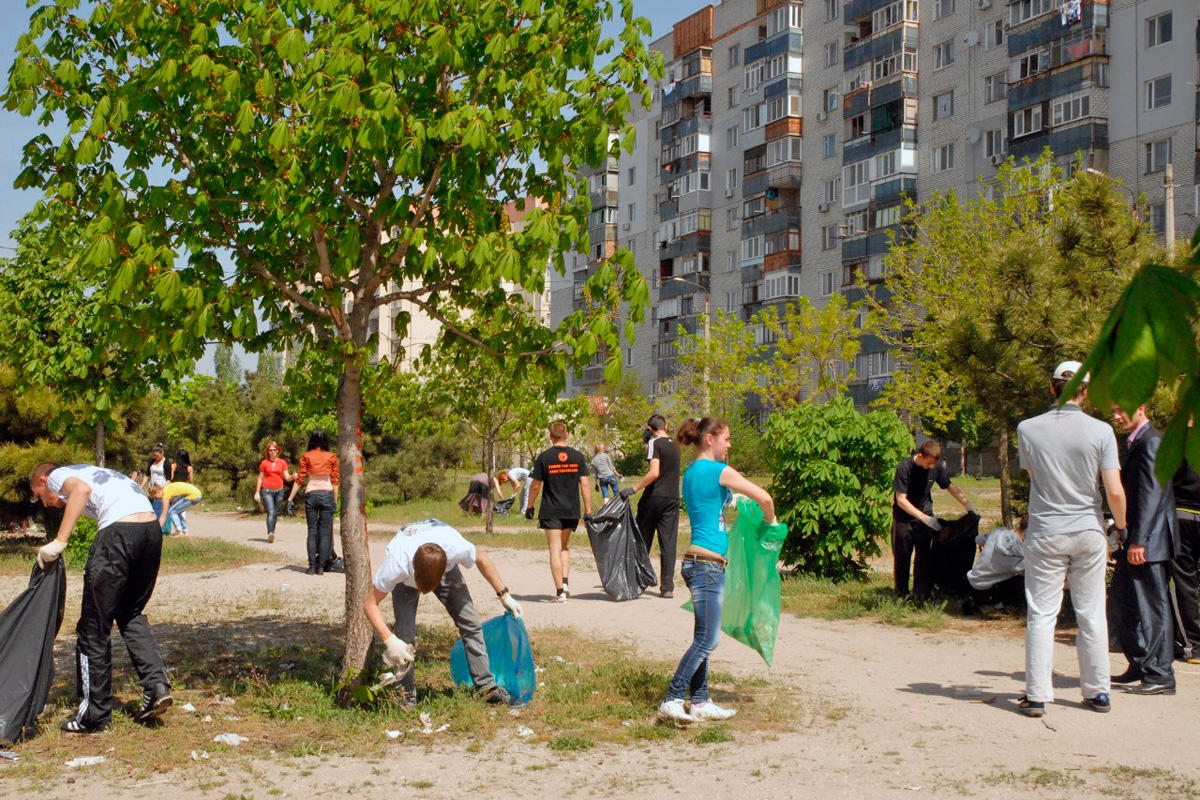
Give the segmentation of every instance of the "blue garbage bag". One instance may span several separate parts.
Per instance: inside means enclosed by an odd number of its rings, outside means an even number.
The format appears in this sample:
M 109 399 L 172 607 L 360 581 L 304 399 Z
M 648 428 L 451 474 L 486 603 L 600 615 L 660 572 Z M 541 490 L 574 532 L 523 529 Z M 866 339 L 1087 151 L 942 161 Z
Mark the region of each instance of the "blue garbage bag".
M 512 698 L 515 705 L 524 705 L 533 698 L 536 686 L 535 668 L 529 636 L 523 621 L 507 613 L 483 623 L 482 630 L 491 670 L 498 685 L 506 690 Z M 460 638 L 453 646 L 450 657 L 452 677 L 457 685 L 474 686 L 466 658 L 463 644 Z

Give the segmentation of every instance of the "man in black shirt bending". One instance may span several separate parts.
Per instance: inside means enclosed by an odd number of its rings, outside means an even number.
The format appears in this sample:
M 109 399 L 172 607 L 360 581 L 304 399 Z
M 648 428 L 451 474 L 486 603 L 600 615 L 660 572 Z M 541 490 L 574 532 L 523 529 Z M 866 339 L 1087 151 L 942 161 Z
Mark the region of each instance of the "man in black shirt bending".
M 647 473 L 636 486 L 622 490 L 622 495 L 627 497 L 639 491 L 645 490 L 638 507 L 636 520 L 640 534 L 649 553 L 657 530 L 660 550 L 660 595 L 665 598 L 673 598 L 673 593 L 680 501 L 680 458 L 678 449 L 669 437 L 664 416 L 656 414 L 649 418 L 647 426 L 651 436 L 648 445 L 647 458 L 649 465 Z
M 908 596 L 910 562 L 913 570 L 913 596 L 919 601 L 928 599 L 932 590 L 932 572 L 931 555 L 933 536 L 941 527 L 933 512 L 931 490 L 934 483 L 950 493 L 967 511 L 978 515 L 978 511 L 961 490 L 952 484 L 941 461 L 942 450 L 940 444 L 934 441 L 926 441 L 915 455 L 903 459 L 897 466 L 894 479 L 893 526 L 892 543 L 894 558 L 895 592 L 900 597 Z
M 568 431 L 564 422 L 556 421 L 549 428 L 551 446 L 536 458 L 530 477 L 531 482 L 525 515 L 527 519 L 533 519 L 535 501 L 543 485 L 545 490 L 538 515 L 539 527 L 545 531 L 549 548 L 550 566 L 557 596 L 551 602 L 565 602 L 569 595 L 568 581 L 570 564 L 569 537 L 579 524 L 581 496 L 585 519 L 592 515 L 590 484 L 586 457 L 579 451 L 566 445 Z

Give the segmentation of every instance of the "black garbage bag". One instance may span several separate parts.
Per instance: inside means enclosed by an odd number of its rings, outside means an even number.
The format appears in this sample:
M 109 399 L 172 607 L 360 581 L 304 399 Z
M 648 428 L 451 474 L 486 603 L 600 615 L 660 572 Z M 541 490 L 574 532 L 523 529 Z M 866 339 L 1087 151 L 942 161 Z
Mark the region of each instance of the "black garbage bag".
M 64 562 L 59 558 L 44 569 L 35 564 L 28 588 L 0 614 L 0 742 L 10 743 L 36 735 L 38 717 L 44 708 L 53 678 L 53 643 L 64 617 L 66 582 Z
M 604 590 L 613 600 L 622 601 L 634 599 L 642 594 L 646 588 L 657 584 L 657 577 L 644 544 L 641 539 L 629 500 L 618 494 L 603 505 L 586 525 L 587 532 Z
M 980 519 L 978 515 L 969 512 L 954 520 L 938 518 L 943 528 L 934 535 L 931 551 L 931 558 L 934 588 L 947 598 L 964 599 L 971 596 L 971 588 L 966 575 L 972 569 L 977 551 L 976 541 Z

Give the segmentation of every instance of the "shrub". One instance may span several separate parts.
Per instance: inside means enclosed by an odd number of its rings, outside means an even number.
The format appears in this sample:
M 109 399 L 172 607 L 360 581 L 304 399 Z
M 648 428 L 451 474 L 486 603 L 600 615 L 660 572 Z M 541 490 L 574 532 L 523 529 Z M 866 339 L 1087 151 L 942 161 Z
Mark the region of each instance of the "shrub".
M 878 542 L 890 529 L 893 475 L 897 462 L 913 451 L 914 441 L 909 432 L 892 410 L 858 414 L 849 398 L 837 398 L 824 404 L 807 403 L 794 409 L 773 414 L 768 425 L 768 462 L 773 475 L 772 492 L 780 520 L 786 523 L 790 531 L 781 553 L 782 560 L 804 572 L 839 580 L 863 576 L 867 570 L 867 559 L 880 553 Z

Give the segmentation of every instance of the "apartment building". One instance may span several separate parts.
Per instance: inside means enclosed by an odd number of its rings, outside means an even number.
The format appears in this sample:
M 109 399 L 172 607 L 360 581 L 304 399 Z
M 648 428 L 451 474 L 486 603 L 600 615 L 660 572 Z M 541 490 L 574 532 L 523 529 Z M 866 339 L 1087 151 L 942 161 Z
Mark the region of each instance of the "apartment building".
M 717 307 L 750 320 L 761 308 L 806 296 L 819 305 L 837 292 L 856 300 L 864 278 L 868 287 L 882 281 L 887 243 L 908 198 L 923 201 L 936 192 L 984 192 L 1004 158 L 1035 158 L 1048 147 L 1065 167 L 1081 156 L 1085 167 L 1107 172 L 1147 203 L 1153 230 L 1185 237 L 1195 228 L 1200 200 L 1200 95 L 1193 99 L 1200 70 L 1200 30 L 1196 0 L 731 0 L 699 8 L 650 45 L 663 54 L 667 73 L 649 112 L 634 103 L 638 147 L 589 175 L 593 214 L 590 251 L 568 256 L 572 279 L 551 292 L 552 323 L 583 301 L 578 289 L 599 260 L 616 248 L 628 248 L 652 288 L 649 316 L 622 355 L 652 397 L 668 391 L 677 367 L 677 330 L 695 331 Z M 892 355 L 879 341 L 867 337 L 856 362 L 851 394 L 861 404 L 878 395 L 895 367 Z M 588 393 L 602 381 L 599 361 L 568 380 L 568 394 Z

